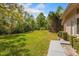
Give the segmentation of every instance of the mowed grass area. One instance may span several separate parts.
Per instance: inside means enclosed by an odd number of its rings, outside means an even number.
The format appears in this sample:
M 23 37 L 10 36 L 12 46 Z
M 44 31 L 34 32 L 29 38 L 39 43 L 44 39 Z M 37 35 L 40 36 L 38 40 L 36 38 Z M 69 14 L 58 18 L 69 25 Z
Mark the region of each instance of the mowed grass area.
M 51 33 L 46 30 L 41 30 L 37 31 L 38 30 L 35 31 L 26 33 L 16 34 L 1 36 L 0 37 L 0 55 L 25 55 L 38 56 L 43 56 L 47 55 L 48 50 L 50 41 L 53 40 L 57 40 L 57 34 L 55 33 Z

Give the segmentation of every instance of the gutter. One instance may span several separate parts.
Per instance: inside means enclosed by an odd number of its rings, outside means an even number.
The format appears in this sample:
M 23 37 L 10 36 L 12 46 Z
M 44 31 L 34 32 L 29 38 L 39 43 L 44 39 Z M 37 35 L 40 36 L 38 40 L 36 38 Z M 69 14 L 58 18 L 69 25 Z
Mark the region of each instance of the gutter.
M 65 23 L 67 19 L 66 19 L 68 15 L 69 15 L 72 10 L 74 10 L 77 5 L 76 3 L 72 3 L 68 4 L 68 5 L 62 16 L 59 18 L 63 20 L 62 21 L 61 25 L 65 25 L 63 24 Z M 73 5 L 73 9 L 72 7 Z

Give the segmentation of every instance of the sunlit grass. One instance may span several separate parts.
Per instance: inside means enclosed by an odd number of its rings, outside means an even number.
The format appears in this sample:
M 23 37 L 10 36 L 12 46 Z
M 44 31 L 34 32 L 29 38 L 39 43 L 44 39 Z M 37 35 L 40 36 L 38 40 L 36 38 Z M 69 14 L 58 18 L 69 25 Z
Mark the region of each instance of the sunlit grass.
M 13 34 L 13 35 L 0 36 L 0 42 L 3 42 L 4 41 L 4 42 L 7 41 L 10 42 L 13 41 L 14 43 L 9 43 L 10 46 L 11 44 L 15 44 L 15 45 L 17 47 L 18 45 L 21 45 L 24 44 L 24 46 L 21 47 L 18 47 L 19 49 L 23 47 L 24 48 L 28 49 L 28 51 L 23 51 L 24 52 L 20 51 L 19 53 L 17 52 L 18 54 L 17 55 L 33 55 L 33 56 L 37 56 L 38 55 L 38 56 L 41 56 L 42 55 L 43 56 L 43 55 L 47 55 L 47 52 L 48 52 L 48 47 L 49 47 L 50 40 L 56 40 L 57 39 L 57 34 L 56 33 L 50 33 L 50 32 L 48 32 L 47 30 L 40 30 L 38 31 L 37 30 L 32 32 L 29 32 L 29 33 Z M 9 46 L 8 47 L 4 47 L 6 49 L 2 50 L 3 52 L 0 52 L 0 53 L 4 53 L 3 55 L 10 55 L 10 54 L 13 55 L 13 54 L 11 54 L 11 51 L 9 51 L 9 53 L 5 54 L 5 52 L 4 51 L 9 48 Z M 20 38 L 19 40 L 21 41 L 16 41 L 17 40 L 17 38 Z M 23 43 L 21 43 L 22 41 Z M 16 53 L 14 55 L 16 55 Z M 1 47 L 1 44 L 0 47 Z M 6 46 L 6 45 L 3 45 Z M 22 37 L 20 38 L 20 37 Z M 20 43 L 18 44 L 18 43 Z M 27 53 L 27 52 L 29 52 Z M 21 39 L 22 38 L 22 39 Z M 14 47 L 15 48 L 15 47 Z M 0 49 L 1 50 L 1 49 Z M 13 51 L 12 51 L 13 52 Z M 1 54 L 0 55 L 1 55 Z

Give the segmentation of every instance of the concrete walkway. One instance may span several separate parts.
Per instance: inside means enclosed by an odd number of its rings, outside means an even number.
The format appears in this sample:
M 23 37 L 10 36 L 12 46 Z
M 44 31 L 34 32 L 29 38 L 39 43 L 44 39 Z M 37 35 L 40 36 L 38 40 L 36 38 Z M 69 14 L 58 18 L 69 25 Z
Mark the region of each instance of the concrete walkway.
M 63 49 L 60 43 L 60 41 L 57 41 L 51 40 L 48 52 L 48 54 L 46 55 L 51 56 L 66 56 L 66 54 L 65 54 Z

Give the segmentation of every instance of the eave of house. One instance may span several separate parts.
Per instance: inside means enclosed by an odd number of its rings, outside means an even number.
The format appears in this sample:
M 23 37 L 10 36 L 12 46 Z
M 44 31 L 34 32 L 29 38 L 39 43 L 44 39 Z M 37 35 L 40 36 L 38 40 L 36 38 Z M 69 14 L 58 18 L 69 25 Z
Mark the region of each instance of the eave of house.
M 60 24 L 64 25 L 64 24 L 72 14 L 73 10 L 77 7 L 77 3 L 72 3 L 68 4 L 68 5 L 66 9 L 62 15 L 61 17 L 62 21 L 62 23 Z

